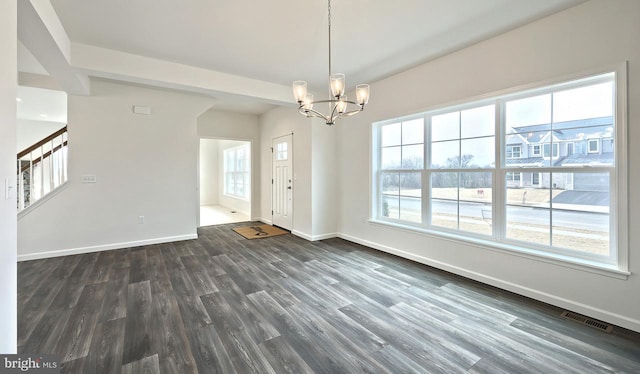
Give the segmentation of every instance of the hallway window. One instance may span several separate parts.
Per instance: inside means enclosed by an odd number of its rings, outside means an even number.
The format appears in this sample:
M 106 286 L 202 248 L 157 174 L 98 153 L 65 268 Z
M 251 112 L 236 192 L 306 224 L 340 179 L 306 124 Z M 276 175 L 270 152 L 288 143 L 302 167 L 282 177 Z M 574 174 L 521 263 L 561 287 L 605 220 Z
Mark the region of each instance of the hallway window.
M 250 180 L 250 150 L 249 145 L 247 145 L 224 150 L 224 190 L 226 195 L 232 196 L 244 199 L 248 199 Z

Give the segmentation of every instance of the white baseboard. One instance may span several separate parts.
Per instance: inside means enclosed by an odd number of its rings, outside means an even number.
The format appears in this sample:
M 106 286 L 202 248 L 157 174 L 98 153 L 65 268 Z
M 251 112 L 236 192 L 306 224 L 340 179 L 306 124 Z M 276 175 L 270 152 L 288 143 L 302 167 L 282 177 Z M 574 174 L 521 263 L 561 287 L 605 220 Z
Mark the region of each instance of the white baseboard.
M 292 230 L 292 234 L 300 237 L 309 241 L 315 241 L 327 239 L 336 237 L 339 235 L 336 233 L 332 233 L 319 235 L 315 235 L 313 236 L 296 230 Z
M 109 250 L 135 247 L 147 245 L 164 243 L 187 240 L 197 239 L 197 234 L 187 234 L 189 235 L 184 235 L 168 237 L 148 239 L 143 240 L 108 244 L 104 245 L 93 246 L 68 249 L 43 252 L 18 255 L 18 262 L 32 260 L 63 256 L 89 253 Z
M 292 230 L 291 233 L 296 236 L 300 237 L 309 241 L 312 241 L 312 236 L 308 234 L 301 232 L 297 230 Z
M 266 224 L 272 225 L 272 221 L 268 219 L 260 217 L 255 217 L 257 218 L 252 218 L 253 221 L 258 221 L 262 222 Z
M 338 233 L 327 233 L 329 234 L 316 235 L 312 236 L 312 240 L 310 241 L 315 241 L 328 239 L 337 237 L 338 235 Z
M 342 233 L 338 233 L 337 237 L 353 242 L 388 253 L 443 270 L 505 290 L 569 310 L 623 327 L 640 333 L 640 320 L 631 318 L 550 294 L 490 276 L 459 267 L 401 250 Z

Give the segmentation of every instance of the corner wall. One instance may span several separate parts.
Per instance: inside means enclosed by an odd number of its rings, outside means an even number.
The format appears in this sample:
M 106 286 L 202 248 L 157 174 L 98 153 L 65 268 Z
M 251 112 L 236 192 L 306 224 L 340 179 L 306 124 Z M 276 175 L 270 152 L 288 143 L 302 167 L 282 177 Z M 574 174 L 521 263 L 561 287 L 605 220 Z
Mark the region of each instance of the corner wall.
M 340 184 L 340 236 L 518 293 L 625 327 L 640 332 L 640 275 L 640 233 L 636 229 L 640 223 L 640 191 L 629 188 L 630 266 L 631 275 L 626 281 L 462 243 L 361 221 L 362 216 L 369 216 L 371 123 L 378 121 L 419 112 L 476 96 L 628 61 L 628 84 L 629 186 L 640 186 L 640 148 L 632 146 L 640 143 L 640 52 L 637 39 L 640 34 L 640 2 L 634 0 L 604 1 L 593 0 L 409 70 L 373 84 L 370 103 L 363 113 L 350 119 L 350 126 L 339 126 Z
M 47 257 L 187 239 L 196 237 L 197 201 L 197 175 L 198 143 L 196 117 L 212 105 L 214 99 L 198 96 L 97 80 L 92 82 L 92 96 L 69 95 L 68 111 L 69 147 L 69 177 L 66 187 L 55 196 L 21 217 L 18 223 L 18 252 L 21 259 Z M 132 110 L 133 105 L 147 105 L 151 107 L 151 115 L 135 115 Z M 96 175 L 97 184 L 82 184 L 82 175 Z M 139 216 L 145 216 L 145 224 L 139 224 Z
M 17 130 L 16 109 L 17 81 L 17 6 L 16 0 L 0 1 L 0 50 L 2 57 L 0 61 L 0 114 L 0 260 L 0 324 L 0 352 L 5 354 L 16 353 L 17 347 L 17 265 L 16 250 L 17 211 L 15 190 L 16 182 L 16 157 L 17 151 L 16 134 Z M 5 195 L 5 185 L 6 181 L 13 187 L 7 199 Z

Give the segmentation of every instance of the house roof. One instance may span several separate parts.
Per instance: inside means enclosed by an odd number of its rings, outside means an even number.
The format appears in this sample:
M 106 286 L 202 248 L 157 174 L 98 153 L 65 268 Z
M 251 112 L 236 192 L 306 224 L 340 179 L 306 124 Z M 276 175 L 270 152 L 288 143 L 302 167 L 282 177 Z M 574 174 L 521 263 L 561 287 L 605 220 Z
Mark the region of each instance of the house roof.
M 613 116 L 602 117 L 578 120 L 517 127 L 511 127 L 512 135 L 518 134 L 523 137 L 530 144 L 540 143 L 552 131 L 556 140 L 582 140 L 591 137 L 611 137 L 613 129 Z
M 604 152 L 602 153 L 578 154 L 574 154 L 563 159 L 559 165 L 562 166 L 593 164 L 599 164 L 612 165 L 614 162 L 614 152 Z
M 529 157 L 527 158 L 510 158 L 505 160 L 505 163 L 508 165 L 524 166 L 527 165 L 539 165 L 543 164 L 544 160 L 542 157 Z
M 575 154 L 568 156 L 554 159 L 551 165 L 549 164 L 550 160 L 542 157 L 514 158 L 504 160 L 507 166 L 562 166 L 585 165 L 612 165 L 614 162 L 614 152 L 602 152 L 604 153 L 580 154 Z

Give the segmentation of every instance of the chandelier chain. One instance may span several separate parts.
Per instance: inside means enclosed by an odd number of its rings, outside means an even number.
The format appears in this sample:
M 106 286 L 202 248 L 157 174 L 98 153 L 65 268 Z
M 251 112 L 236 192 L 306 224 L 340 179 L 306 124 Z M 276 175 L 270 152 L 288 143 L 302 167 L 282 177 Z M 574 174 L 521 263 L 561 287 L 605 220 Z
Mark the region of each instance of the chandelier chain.
M 328 0 L 328 36 L 329 62 L 329 76 L 333 75 L 332 74 L 332 70 L 331 52 L 331 0 Z

